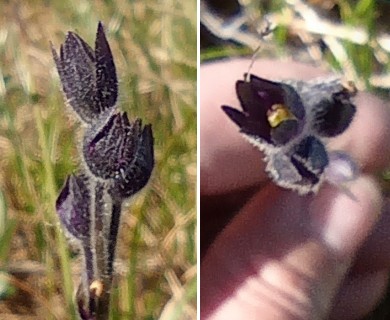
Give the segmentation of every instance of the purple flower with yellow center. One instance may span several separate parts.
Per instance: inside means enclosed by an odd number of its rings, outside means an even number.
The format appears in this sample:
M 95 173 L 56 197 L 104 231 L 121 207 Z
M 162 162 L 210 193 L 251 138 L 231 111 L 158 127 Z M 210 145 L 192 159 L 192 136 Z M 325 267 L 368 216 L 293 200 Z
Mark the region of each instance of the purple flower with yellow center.
M 248 80 L 240 80 L 236 82 L 236 91 L 243 111 L 227 106 L 222 106 L 222 108 L 232 121 L 238 125 L 242 134 L 265 154 L 266 170 L 276 184 L 286 188 L 296 190 L 301 194 L 316 192 L 324 179 L 324 172 L 329 164 L 329 159 L 325 144 L 327 138 L 334 137 L 344 132 L 353 120 L 356 108 L 350 99 L 355 95 L 356 90 L 351 83 L 342 83 L 338 78 L 318 79 L 311 81 L 291 81 L 275 82 L 250 75 Z

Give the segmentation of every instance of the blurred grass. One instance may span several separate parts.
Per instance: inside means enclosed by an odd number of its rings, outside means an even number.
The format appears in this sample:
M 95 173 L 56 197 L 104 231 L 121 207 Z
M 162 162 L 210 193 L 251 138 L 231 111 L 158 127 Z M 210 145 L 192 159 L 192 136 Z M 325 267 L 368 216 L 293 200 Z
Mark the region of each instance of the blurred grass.
M 380 36 L 390 36 L 390 1 L 362 0 L 328 0 L 324 1 L 314 0 L 303 1 L 325 22 L 331 25 L 349 27 L 365 30 L 368 36 L 368 41 L 363 44 L 342 39 L 342 35 L 336 33 L 332 30 L 324 30 L 323 24 L 317 28 L 329 34 L 340 36 L 336 44 L 340 47 L 332 48 L 322 41 L 324 37 L 309 30 L 304 30 L 304 26 L 297 24 L 293 17 L 302 17 L 307 14 L 309 22 L 312 17 L 310 12 L 300 11 L 297 6 L 302 1 L 286 0 L 266 1 L 247 0 L 243 1 L 229 0 L 223 2 L 218 0 L 205 0 L 211 13 L 215 15 L 215 21 L 209 20 L 214 28 L 219 25 L 220 30 L 211 32 L 205 28 L 201 28 L 200 42 L 201 49 L 200 58 L 203 62 L 239 56 L 252 56 L 254 47 L 261 45 L 258 57 L 287 58 L 321 66 L 342 74 L 357 83 L 359 90 L 364 90 L 372 92 L 388 100 L 390 93 L 390 82 L 388 76 L 390 68 L 390 49 L 380 45 L 378 40 Z M 390 319 L 390 284 L 387 294 L 378 307 L 365 318 L 365 320 L 381 320 Z M 264 16 L 278 18 L 280 23 L 270 20 L 274 28 L 273 35 L 262 42 L 259 28 L 262 24 Z M 384 194 L 390 195 L 390 168 L 380 176 Z M 249 34 L 256 40 L 253 48 L 247 45 Z M 316 46 L 320 54 L 315 57 L 310 51 L 312 45 Z M 339 59 L 343 54 L 338 56 L 333 53 L 342 51 L 346 56 L 346 60 Z M 243 22 L 245 19 L 245 24 L 237 29 L 238 21 Z M 371 81 L 378 75 L 378 81 Z
M 261 45 L 259 56 L 277 57 L 281 59 L 288 58 L 326 67 L 345 74 L 347 78 L 356 82 L 360 90 L 369 90 L 388 95 L 390 91 L 390 80 L 386 78 L 390 65 L 390 47 L 384 43 L 390 40 L 379 37 L 390 37 L 390 24 L 388 18 L 390 11 L 390 2 L 386 1 L 364 0 L 355 1 L 349 0 L 328 0 L 324 1 L 312 0 L 307 1 L 297 0 L 286 0 L 266 1 L 248 0 L 242 1 L 228 0 L 223 3 L 217 0 L 204 0 L 216 17 L 225 21 L 219 25 L 220 29 L 219 34 L 207 32 L 205 28 L 201 29 L 201 61 L 206 61 L 244 55 L 251 56 L 255 47 Z M 271 36 L 262 41 L 260 34 L 264 29 L 266 18 L 274 29 Z M 218 24 L 217 19 L 214 23 L 214 29 Z M 372 79 L 376 76 L 383 77 L 379 79 Z
M 19 1 L 0 2 L 0 144 L 0 319 L 74 319 L 73 291 L 79 279 L 79 265 L 77 256 L 70 251 L 59 226 L 54 207 L 56 197 L 67 175 L 76 170 L 78 159 L 76 143 L 78 126 L 67 113 L 60 90 L 60 84 L 49 49 L 49 40 L 58 49 L 68 31 L 75 31 L 93 46 L 98 20 L 103 21 L 116 63 L 120 85 L 120 108 L 129 113 L 130 118 L 141 117 L 145 123 L 152 123 L 155 140 L 156 165 L 150 183 L 124 210 L 117 269 L 119 274 L 113 295 L 111 319 L 157 319 L 196 319 L 196 219 L 195 196 L 196 170 L 196 1 L 167 0 L 163 1 L 94 1 L 78 0 L 50 1 L 38 0 L 27 2 Z

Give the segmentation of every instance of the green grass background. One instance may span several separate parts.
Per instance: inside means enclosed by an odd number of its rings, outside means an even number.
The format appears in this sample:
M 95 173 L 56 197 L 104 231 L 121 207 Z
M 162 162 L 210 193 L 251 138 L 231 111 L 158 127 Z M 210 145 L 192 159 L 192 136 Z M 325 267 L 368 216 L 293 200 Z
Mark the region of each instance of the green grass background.
M 59 80 L 50 52 L 49 40 L 58 49 L 68 31 L 75 31 L 93 46 L 98 20 L 103 22 L 117 68 L 120 91 L 119 105 L 121 109 L 128 112 L 130 119 L 141 117 L 145 123 L 152 123 L 155 140 L 156 165 L 150 182 L 147 187 L 134 198 L 123 212 L 119 252 L 118 274 L 112 296 L 111 319 L 196 319 L 196 313 L 196 137 L 196 39 L 197 25 L 195 0 L 107 1 L 67 0 L 57 1 L 31 0 L 0 2 L 0 127 L 0 319 L 74 319 L 73 293 L 78 283 L 80 270 L 78 257 L 67 244 L 55 213 L 54 204 L 59 191 L 67 175 L 77 170 L 79 160 L 76 148 L 78 123 L 70 116 L 64 105 Z

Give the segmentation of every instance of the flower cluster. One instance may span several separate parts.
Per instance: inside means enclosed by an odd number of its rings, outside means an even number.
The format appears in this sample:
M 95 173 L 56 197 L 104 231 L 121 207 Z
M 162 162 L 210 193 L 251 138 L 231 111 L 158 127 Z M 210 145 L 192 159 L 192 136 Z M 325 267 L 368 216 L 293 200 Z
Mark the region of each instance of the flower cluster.
M 112 281 L 113 265 L 122 205 L 124 201 L 144 187 L 150 178 L 154 164 L 153 138 L 151 125 L 142 125 L 141 119 L 130 122 L 126 113 L 119 112 L 116 107 L 118 92 L 117 76 L 112 54 L 101 23 L 98 24 L 94 51 L 78 34 L 69 32 L 58 53 L 52 47 L 52 53 L 60 78 L 67 105 L 72 109 L 84 126 L 83 138 L 81 142 L 80 151 L 82 160 L 79 174 L 68 176 L 56 203 L 56 207 L 61 223 L 70 236 L 80 245 L 85 260 L 85 272 L 78 293 L 79 316 L 83 319 L 92 319 L 100 312 L 107 312 L 109 299 L 107 295 Z M 103 293 L 96 294 L 95 283 L 101 283 L 106 293 L 105 300 L 99 299 Z
M 330 154 L 326 149 L 325 144 L 327 138 L 335 137 L 345 131 L 353 120 L 356 108 L 351 99 L 357 92 L 352 83 L 342 83 L 338 78 L 320 79 L 306 82 L 298 81 L 274 82 L 251 75 L 248 80 L 240 80 L 236 82 L 236 90 L 243 112 L 228 106 L 222 106 L 223 111 L 240 127 L 240 132 L 263 152 L 267 163 L 266 170 L 277 185 L 295 190 L 302 194 L 316 192 L 324 179 L 337 183 L 353 179 L 356 171 L 356 166 L 348 155 L 339 151 Z M 345 174 L 343 178 L 339 176 L 345 172 L 336 173 L 341 163 L 350 169 L 349 175 Z M 332 164 L 338 163 L 335 169 Z

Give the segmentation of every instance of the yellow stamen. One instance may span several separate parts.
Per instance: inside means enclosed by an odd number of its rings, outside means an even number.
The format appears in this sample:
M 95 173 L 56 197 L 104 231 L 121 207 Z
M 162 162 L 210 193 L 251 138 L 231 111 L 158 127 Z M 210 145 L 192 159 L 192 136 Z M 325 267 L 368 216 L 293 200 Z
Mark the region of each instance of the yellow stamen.
M 269 123 L 272 128 L 279 126 L 282 122 L 291 119 L 296 119 L 294 115 L 289 111 L 285 105 L 281 104 L 273 104 L 271 108 L 267 113 L 267 119 Z
M 94 280 L 91 284 L 89 288 L 90 291 L 94 296 L 99 297 L 102 295 L 103 291 L 103 284 L 101 280 Z

